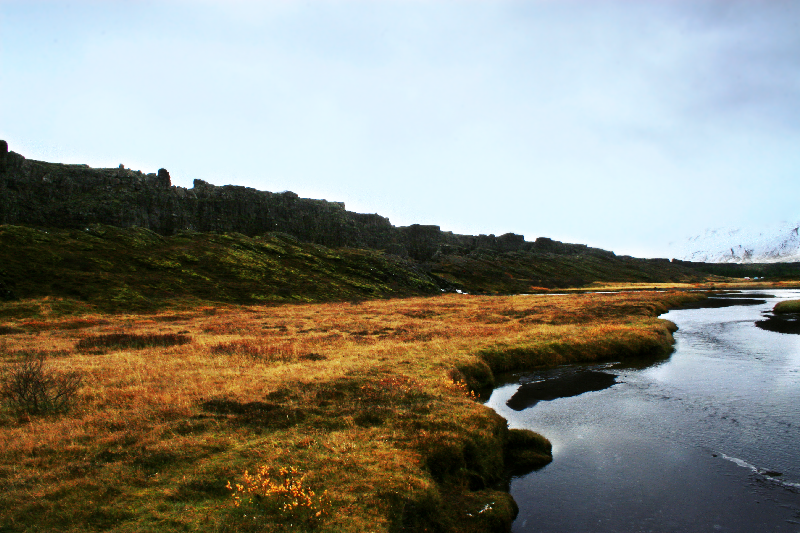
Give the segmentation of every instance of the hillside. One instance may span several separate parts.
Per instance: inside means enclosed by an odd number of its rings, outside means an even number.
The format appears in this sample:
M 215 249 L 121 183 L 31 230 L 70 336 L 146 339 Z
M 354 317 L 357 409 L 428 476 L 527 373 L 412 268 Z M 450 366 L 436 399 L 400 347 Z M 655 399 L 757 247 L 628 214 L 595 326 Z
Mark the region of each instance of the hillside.
M 302 242 L 288 235 L 275 233 L 253 238 L 240 234 L 186 233 L 165 237 L 144 229 L 93 225 L 84 230 L 52 229 L 48 230 L 6 225 L 0 227 L 0 291 L 5 291 L 6 299 L 54 296 L 95 303 L 105 310 L 154 308 L 165 300 L 196 300 L 239 303 L 293 302 L 360 299 L 371 297 L 403 296 L 440 293 L 439 282 L 407 261 L 368 250 L 346 249 L 335 250 Z
M 164 301 L 210 301 L 248 304 L 345 300 L 436 294 L 458 290 L 473 293 L 514 293 L 536 291 L 542 286 L 572 286 L 599 280 L 653 281 L 690 278 L 694 271 L 668 262 L 627 258 L 512 252 L 501 253 L 485 251 L 466 255 L 440 255 L 435 262 L 422 264 L 378 251 L 347 248 L 333 249 L 300 241 L 287 234 L 273 233 L 252 237 L 234 233 L 223 234 L 188 232 L 166 237 L 144 229 L 94 225 L 83 230 L 29 227 L 6 225 L 0 227 L 0 299 L 11 300 L 52 296 L 94 304 L 105 310 L 153 309 L 162 305 Z
M 5 141 L 0 142 L 0 300 L 54 296 L 89 302 L 106 309 L 147 309 L 166 300 L 207 300 L 242 303 L 323 301 L 420 295 L 459 291 L 480 294 L 512 294 L 583 285 L 598 281 L 654 283 L 696 281 L 706 276 L 691 265 L 655 259 L 638 259 L 583 245 L 563 243 L 542 237 L 530 243 L 520 235 L 458 235 L 433 226 L 394 227 L 384 216 L 347 212 L 343 203 L 300 198 L 292 192 L 274 193 L 235 186 L 215 186 L 196 179 L 192 189 L 173 186 L 165 168 L 152 175 L 124 168 L 106 169 L 33 161 L 8 150 Z

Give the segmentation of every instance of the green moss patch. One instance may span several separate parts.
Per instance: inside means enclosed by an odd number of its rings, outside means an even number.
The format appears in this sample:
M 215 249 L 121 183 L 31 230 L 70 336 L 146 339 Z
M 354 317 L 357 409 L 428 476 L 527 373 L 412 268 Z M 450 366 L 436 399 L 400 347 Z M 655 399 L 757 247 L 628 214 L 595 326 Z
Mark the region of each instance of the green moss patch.
M 168 238 L 141 228 L 119 228 L 95 224 L 84 230 L 44 229 L 5 225 L 0 227 L 0 255 L 3 259 L 2 283 L 15 297 L 0 304 L 0 317 L 36 316 L 38 310 L 17 301 L 30 298 L 53 297 L 95 305 L 102 311 L 145 311 L 164 306 L 166 301 L 187 306 L 198 300 L 247 304 L 269 302 L 306 302 L 436 294 L 440 292 L 438 279 L 421 271 L 413 263 L 376 251 L 348 249 L 333 250 L 318 245 L 303 243 L 286 234 L 274 233 L 251 237 L 240 234 L 182 233 Z
M 773 312 L 778 313 L 800 313 L 800 300 L 788 300 L 786 301 L 782 301 L 775 305 Z

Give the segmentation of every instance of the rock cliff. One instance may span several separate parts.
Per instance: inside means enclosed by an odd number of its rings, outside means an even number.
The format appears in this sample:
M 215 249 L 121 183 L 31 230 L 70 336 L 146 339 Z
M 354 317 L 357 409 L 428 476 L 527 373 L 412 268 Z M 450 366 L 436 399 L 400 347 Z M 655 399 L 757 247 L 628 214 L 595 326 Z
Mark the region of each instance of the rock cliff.
M 30 160 L 8 149 L 6 141 L 0 141 L 0 224 L 10 224 L 67 228 L 83 228 L 91 224 L 102 224 L 124 228 L 138 226 L 163 235 L 173 235 L 183 231 L 212 232 L 236 232 L 251 236 L 277 231 L 289 234 L 303 241 L 328 246 L 378 249 L 424 262 L 443 255 L 463 256 L 484 250 L 494 252 L 536 252 L 564 255 L 588 255 L 614 257 L 614 253 L 582 245 L 562 243 L 544 237 L 531 242 L 516 234 L 471 236 L 442 231 L 439 226 L 427 225 L 393 226 L 387 218 L 374 214 L 363 214 L 346 211 L 344 203 L 301 198 L 291 192 L 272 193 L 239 186 L 217 186 L 196 179 L 191 189 L 171 185 L 169 172 L 164 169 L 148 174 L 125 168 L 92 168 L 86 165 L 60 164 Z

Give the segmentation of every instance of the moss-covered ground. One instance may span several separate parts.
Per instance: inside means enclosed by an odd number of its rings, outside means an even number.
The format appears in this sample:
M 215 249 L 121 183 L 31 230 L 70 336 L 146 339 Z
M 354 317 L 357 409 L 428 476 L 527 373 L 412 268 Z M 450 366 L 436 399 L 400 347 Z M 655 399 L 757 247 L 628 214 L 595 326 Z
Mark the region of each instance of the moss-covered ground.
M 689 283 L 704 281 L 709 276 L 684 265 L 662 260 L 640 259 L 609 254 L 562 254 L 535 252 L 515 252 L 499 253 L 487 251 L 481 251 L 465 255 L 440 255 L 431 265 L 432 274 L 466 288 L 469 292 L 490 294 L 527 293 L 550 289 L 585 286 L 593 282 L 640 283 Z
M 779 303 L 775 305 L 773 309 L 774 313 L 782 314 L 789 313 L 800 313 L 800 300 L 786 300 Z
M 273 233 L 252 237 L 234 233 L 223 234 L 186 232 L 166 237 L 144 229 L 93 225 L 80 230 L 0 225 L 0 301 L 48 297 L 61 298 L 62 306 L 77 305 L 75 313 L 93 309 L 106 312 L 153 311 L 168 306 L 190 308 L 206 302 L 237 304 L 267 304 L 338 301 L 431 295 L 458 290 L 472 294 L 517 294 L 569 290 L 623 290 L 679 287 L 699 289 L 770 285 L 774 282 L 736 280 L 712 276 L 689 268 L 686 264 L 591 253 L 567 255 L 526 252 L 499 253 L 483 250 L 462 255 L 438 255 L 432 262 L 420 263 L 374 250 L 337 249 L 301 242 L 287 234 Z
M 64 298 L 68 302 L 78 301 L 104 311 L 151 310 L 169 304 L 191 306 L 201 301 L 237 303 L 270 303 L 341 300 L 441 293 L 437 280 L 407 261 L 370 250 L 336 249 L 300 242 L 286 234 L 274 233 L 252 238 L 239 234 L 186 233 L 165 237 L 144 229 L 93 225 L 84 230 L 46 229 L 6 225 L 0 227 L 0 299 L 21 299 L 51 296 Z

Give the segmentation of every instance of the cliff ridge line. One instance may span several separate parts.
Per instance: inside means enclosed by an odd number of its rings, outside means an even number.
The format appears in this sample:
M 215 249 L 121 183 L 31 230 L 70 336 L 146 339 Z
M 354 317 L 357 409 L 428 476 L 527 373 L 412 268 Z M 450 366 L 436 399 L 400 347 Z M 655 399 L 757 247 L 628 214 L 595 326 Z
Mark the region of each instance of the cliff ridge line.
M 28 159 L 8 149 L 7 141 L 0 141 L 0 224 L 10 224 L 67 228 L 83 228 L 96 223 L 125 228 L 139 226 L 163 235 L 172 235 L 182 231 L 213 232 L 235 232 L 251 236 L 277 231 L 289 234 L 303 241 L 327 246 L 376 249 L 422 261 L 429 261 L 440 255 L 463 255 L 482 251 L 497 252 L 533 252 L 562 255 L 587 254 L 614 257 L 614 253 L 580 244 L 568 244 L 541 237 L 533 242 L 525 241 L 524 236 L 511 233 L 500 235 L 462 235 L 444 231 L 437 225 L 393 226 L 385 216 L 347 211 L 344 203 L 302 198 L 290 191 L 276 193 L 231 185 L 217 186 L 195 178 L 191 189 L 173 185 L 168 171 L 163 168 L 148 174 L 126 168 L 93 168 L 86 165 L 51 163 Z

